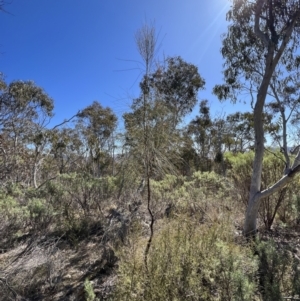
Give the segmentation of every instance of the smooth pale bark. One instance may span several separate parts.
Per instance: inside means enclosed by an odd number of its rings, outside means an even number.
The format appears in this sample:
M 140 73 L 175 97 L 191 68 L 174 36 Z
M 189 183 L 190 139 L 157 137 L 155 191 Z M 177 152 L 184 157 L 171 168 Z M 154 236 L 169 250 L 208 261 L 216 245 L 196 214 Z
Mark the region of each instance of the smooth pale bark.
M 263 111 L 268 90 L 273 73 L 291 37 L 296 21 L 300 14 L 299 10 L 293 18 L 286 28 L 284 38 L 277 51 L 276 50 L 276 46 L 273 41 L 269 38 L 260 30 L 259 26 L 261 11 L 264 0 L 258 0 L 255 15 L 255 22 L 254 29 L 257 36 L 267 48 L 267 52 L 264 73 L 261 84 L 258 91 L 256 102 L 254 109 L 255 150 L 255 154 L 251 181 L 249 201 L 245 216 L 244 231 L 245 236 L 248 237 L 255 235 L 257 231 L 257 216 L 261 200 L 282 188 L 290 181 L 292 177 L 298 170 L 298 166 L 293 166 L 293 170 L 289 174 L 282 177 L 278 182 L 268 189 L 264 191 L 261 191 L 261 179 L 264 151 L 264 142 L 263 119 Z
M 264 142 L 263 119 L 263 110 L 267 93 L 268 87 L 273 73 L 274 67 L 272 65 L 272 61 L 274 50 L 274 46 L 273 49 L 270 49 L 270 53 L 268 58 L 270 62 L 267 65 L 270 67 L 268 69 L 266 65 L 265 75 L 263 79 L 262 83 L 258 92 L 256 104 L 254 110 L 254 119 L 255 141 L 255 155 L 254 159 L 250 190 L 250 196 L 246 213 L 245 220 L 244 228 L 244 232 L 246 236 L 251 236 L 256 234 L 256 223 L 258 211 L 260 203 L 261 196 L 260 191 L 261 187 L 261 183 L 262 165 L 264 153 Z
M 292 168 L 289 172 L 289 173 L 283 176 L 280 180 L 270 187 L 262 191 L 255 194 L 251 201 L 252 202 L 249 202 L 246 214 L 245 227 L 245 233 L 248 237 L 250 236 L 254 236 L 256 233 L 256 227 L 257 215 L 261 199 L 266 198 L 276 192 L 285 187 L 288 183 L 292 181 L 293 177 L 300 171 L 300 151 L 299 151 Z M 248 232 L 246 232 L 246 229 L 248 229 Z M 246 223 L 247 220 L 247 225 Z

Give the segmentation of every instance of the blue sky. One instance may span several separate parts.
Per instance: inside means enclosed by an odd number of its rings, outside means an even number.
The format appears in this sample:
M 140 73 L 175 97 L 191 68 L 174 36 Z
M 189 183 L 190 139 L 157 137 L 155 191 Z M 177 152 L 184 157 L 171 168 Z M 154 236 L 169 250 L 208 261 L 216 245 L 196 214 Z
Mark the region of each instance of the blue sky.
M 198 66 L 200 74 L 206 81 L 206 90 L 199 92 L 199 99 L 208 99 L 211 105 L 213 114 L 234 112 L 241 109 L 241 105 L 234 106 L 229 103 L 220 103 L 211 92 L 214 85 L 222 82 L 221 34 L 226 32 L 227 24 L 225 16 L 230 6 L 229 0 L 87 0 L 12 0 L 4 7 L 9 13 L 0 13 L 1 40 L 0 45 L 0 71 L 4 73 L 8 82 L 15 80 L 32 80 L 41 87 L 55 100 L 55 116 L 52 123 L 57 123 L 71 116 L 97 99 L 102 105 L 111 107 L 119 117 L 129 109 L 132 99 L 139 94 L 138 84 L 143 67 L 136 62 L 141 62 L 134 40 L 135 33 L 146 21 L 155 23 L 159 36 L 160 46 L 157 58 L 165 56 L 180 56 L 185 60 Z

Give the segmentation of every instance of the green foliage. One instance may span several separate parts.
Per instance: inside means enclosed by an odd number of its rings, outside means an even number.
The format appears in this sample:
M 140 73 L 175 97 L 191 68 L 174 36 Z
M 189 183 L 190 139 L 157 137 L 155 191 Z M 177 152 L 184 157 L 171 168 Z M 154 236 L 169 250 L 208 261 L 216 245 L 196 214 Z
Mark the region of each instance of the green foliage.
M 15 81 L 10 83 L 7 87 L 6 91 L 1 96 L 1 100 L 5 100 L 2 103 L 8 106 L 13 114 L 19 114 L 30 113 L 29 117 L 37 120 L 39 113 L 40 108 L 45 114 L 49 116 L 53 115 L 52 111 L 54 107 L 53 100 L 47 95 L 43 89 L 35 85 L 35 83 L 31 81 Z M 8 109 L 0 107 L 2 109 Z M 6 100 L 9 99 L 9 101 Z
M 214 195 L 216 191 L 220 189 L 225 189 L 225 185 L 224 178 L 216 173 L 214 172 L 202 172 L 204 173 L 197 171 L 199 172 L 195 172 L 192 176 L 192 182 L 193 180 L 195 186 L 197 187 L 201 187 L 204 191 L 214 193 Z
M 96 178 L 87 173 L 72 173 L 60 175 L 55 182 L 48 183 L 41 194 L 47 195 L 48 203 L 54 208 L 56 216 L 54 223 L 55 223 L 55 228 L 65 235 L 68 240 L 74 245 L 77 245 L 79 241 L 87 237 L 93 229 L 101 230 L 104 223 L 104 210 L 112 199 L 116 196 L 118 191 L 117 184 L 117 178 L 113 177 L 106 177 Z
M 184 61 L 181 57 L 170 57 L 166 59 L 167 68 L 159 68 L 155 73 L 150 76 L 150 86 L 155 89 L 157 89 L 160 96 L 167 105 L 171 111 L 173 111 L 178 118 L 184 116 L 192 110 L 197 101 L 197 93 L 199 90 L 204 88 L 205 80 L 199 75 L 197 67 Z
M 143 247 L 140 240 L 126 250 L 121 251 L 119 267 L 119 280 L 115 300 L 215 300 L 253 300 L 256 287 L 256 280 L 255 275 L 257 268 L 257 263 L 251 254 L 251 248 L 237 246 L 230 238 L 230 226 L 223 224 L 214 224 L 210 227 L 205 225 L 200 226 L 197 221 L 190 218 L 182 218 L 163 225 L 161 229 L 156 234 L 148 258 L 148 271 L 144 270 L 143 259 Z
M 277 301 L 283 300 L 285 296 L 294 296 L 299 294 L 300 290 L 300 274 L 298 268 L 299 263 L 292 255 L 290 251 L 288 251 L 287 247 L 284 248 L 274 241 L 270 240 L 266 242 L 259 242 L 256 248 L 259 262 L 259 282 L 260 286 L 259 288 L 263 297 L 263 300 L 268 301 L 279 300 Z
M 248 204 L 252 169 L 254 157 L 254 152 L 247 152 L 245 153 L 239 153 L 235 154 L 231 153 L 226 153 L 225 158 L 228 169 L 228 174 L 234 183 L 234 188 L 240 197 L 241 201 L 244 205 Z M 261 204 L 259 213 L 267 229 L 270 229 L 276 216 L 282 220 L 289 215 L 288 212 L 291 207 L 296 208 L 295 198 L 291 197 L 298 191 L 292 183 L 265 199 L 261 200 Z M 283 154 L 278 151 L 274 153 L 266 152 L 263 161 L 262 181 L 261 188 L 263 190 L 269 187 L 278 181 L 283 176 L 284 166 L 284 161 Z M 298 181 L 296 178 L 294 183 Z
M 201 160 L 199 168 L 203 171 L 206 171 L 210 169 L 210 161 L 209 157 L 210 153 L 210 149 L 212 148 L 212 143 L 211 139 L 213 128 L 213 122 L 210 116 L 210 108 L 207 100 L 202 100 L 200 103 L 199 115 L 198 115 L 192 120 L 188 126 L 188 134 L 193 136 L 194 141 L 197 146 L 197 150 L 199 154 L 199 161 Z
M 232 198 L 228 180 L 216 173 L 210 172 L 196 172 L 190 177 L 177 176 L 167 175 L 162 181 L 152 181 L 151 184 L 152 188 L 153 208 L 152 208 L 157 218 L 164 216 L 174 218 L 184 214 L 192 218 L 197 215 L 199 223 L 227 222 L 233 219 L 233 214 L 237 217 L 241 212 L 241 208 L 237 206 L 236 200 Z M 236 218 L 236 222 L 239 223 L 238 218 Z
M 293 0 L 289 0 L 284 2 L 264 2 L 257 0 L 253 2 L 246 0 L 233 0 L 231 8 L 227 14 L 227 19 L 230 23 L 227 34 L 224 37 L 221 52 L 225 60 L 223 73 L 225 83 L 221 85 L 215 85 L 214 92 L 220 100 L 229 99 L 237 101 L 240 94 L 238 91 L 249 88 L 258 90 L 264 76 L 269 73 L 271 76 L 273 72 L 272 68 L 279 67 L 290 71 L 297 67 L 297 49 L 299 45 L 299 34 L 297 30 L 293 30 L 296 26 L 295 20 L 298 18 L 298 14 L 300 10 L 299 2 Z M 283 76 L 286 76 L 286 72 L 280 71 L 276 76 L 276 82 Z M 264 74 L 257 68 L 263 66 Z M 270 59 L 273 65 L 269 65 L 268 59 Z M 285 43 L 284 39 L 288 39 L 289 43 Z
M 198 90 L 203 88 L 205 83 L 199 74 L 197 67 L 184 61 L 181 57 L 166 58 L 166 67 L 160 66 L 152 73 L 146 74 L 140 84 L 141 90 L 141 96 L 135 99 L 131 107 L 133 112 L 123 114 L 126 131 L 126 146 L 130 148 L 130 153 L 134 156 L 139 169 L 144 173 L 144 169 L 145 163 L 150 169 L 152 178 L 161 179 L 167 173 L 174 173 L 174 164 L 181 160 L 176 150 L 180 144 L 180 133 L 177 128 L 181 120 L 187 113 L 191 112 L 197 101 Z M 145 36 L 138 36 L 143 40 L 138 42 L 138 49 L 142 44 L 146 49 L 149 45 Z
M 94 176 L 99 177 L 107 174 L 108 167 L 111 159 L 109 154 L 112 150 L 114 146 L 114 139 L 113 134 L 117 124 L 117 117 L 110 108 L 104 108 L 99 102 L 95 101 L 91 105 L 87 107 L 79 113 L 76 126 L 77 131 L 80 133 L 80 137 L 86 146 L 89 154 L 89 159 L 86 164 L 90 173 Z
M 20 203 L 17 197 L 13 196 L 2 190 L 0 192 L 0 213 L 2 224 L 2 226 L 6 225 L 6 227 L 12 229 L 16 229 L 23 228 L 27 223 L 28 218 L 29 216 L 29 212 L 28 208 L 24 205 L 20 205 Z M 24 196 L 19 195 L 19 197 L 23 199 Z
M 33 228 L 40 230 L 47 228 L 50 224 L 55 214 L 51 205 L 51 204 L 48 203 L 46 199 L 38 198 L 33 198 L 28 200 L 27 206 L 30 216 L 30 223 Z
M 5 189 L 0 190 L 0 217 L 1 221 L 0 225 L 3 235 L 13 239 L 17 233 L 21 235 L 28 231 L 43 232 L 47 231 L 51 227 L 51 231 L 56 231 L 74 245 L 78 245 L 79 241 L 86 238 L 93 231 L 101 231 L 104 224 L 104 209 L 112 199 L 116 196 L 118 191 L 116 183 L 117 179 L 114 177 L 95 178 L 88 174 L 62 174 L 53 181 L 47 183 L 39 189 L 35 189 L 31 188 L 23 189 L 16 185 L 7 185 Z
M 19 229 L 23 231 L 28 227 L 33 230 L 44 230 L 51 224 L 53 217 L 57 214 L 51 202 L 49 202 L 49 196 L 47 197 L 44 192 L 35 190 L 29 188 L 21 192 L 19 186 L 8 186 L 5 192 L 3 189 L 0 193 L 0 214 L 2 217 L 2 221 L 6 223 L 12 229 Z
M 72 200 L 71 204 L 73 208 L 76 208 L 81 211 L 85 214 L 89 214 L 92 209 L 102 210 L 102 205 L 105 200 L 107 200 L 116 195 L 117 189 L 115 182 L 116 181 L 114 177 L 94 177 L 89 174 L 85 173 L 75 173 L 71 174 L 65 174 L 60 177 L 61 186 L 63 184 L 66 193 L 65 197 Z
M 235 154 L 228 151 L 225 155 L 225 161 L 228 168 L 228 176 L 233 180 L 235 188 L 236 188 L 243 203 L 247 204 L 249 197 L 249 193 L 251 177 L 252 168 L 254 156 L 254 152 L 239 153 Z
M 92 284 L 89 280 L 90 279 L 86 278 L 84 284 L 85 300 L 88 301 L 94 301 L 96 296 L 94 292 Z

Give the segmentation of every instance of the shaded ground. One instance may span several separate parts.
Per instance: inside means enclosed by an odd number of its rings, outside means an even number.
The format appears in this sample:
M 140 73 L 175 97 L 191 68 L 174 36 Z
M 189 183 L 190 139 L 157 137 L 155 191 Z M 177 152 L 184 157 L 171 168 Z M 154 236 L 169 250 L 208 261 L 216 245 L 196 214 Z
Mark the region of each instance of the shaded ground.
M 0 300 L 61 300 L 85 300 L 84 291 L 84 282 L 87 277 L 92 284 L 96 295 L 100 300 L 104 300 L 109 295 L 113 288 L 115 283 L 115 278 L 114 273 L 117 259 L 112 250 L 103 240 L 104 236 L 96 233 L 73 244 L 67 241 L 62 237 L 37 237 L 33 239 L 27 237 L 13 248 L 9 250 L 4 250 L 0 256 L 0 292 Z
M 24 300 L 36 301 L 40 300 L 51 301 L 86 300 L 84 286 L 84 281 L 88 278 L 93 287 L 97 300 L 108 300 L 116 285 L 117 279 L 117 267 L 118 259 L 114 253 L 112 245 L 117 239 L 121 241 L 126 231 L 126 222 L 133 218 L 133 215 L 125 217 L 116 210 L 112 210 L 107 217 L 105 232 L 97 223 L 91 227 L 85 236 L 75 237 L 70 241 L 70 234 L 67 240 L 64 235 L 49 234 L 45 235 L 37 234 L 24 234 L 8 244 L 4 238 L 0 242 L 1 247 L 8 245 L 7 249 L 0 249 L 0 301 L 15 300 Z M 262 240 L 274 240 L 279 249 L 284 249 L 299 262 L 300 258 L 300 226 L 289 229 L 277 226 L 271 231 L 265 231 L 261 230 L 259 235 Z M 242 235 L 241 222 L 236 221 L 235 234 L 237 244 L 244 244 L 245 240 Z M 145 221 L 145 213 L 139 211 Z

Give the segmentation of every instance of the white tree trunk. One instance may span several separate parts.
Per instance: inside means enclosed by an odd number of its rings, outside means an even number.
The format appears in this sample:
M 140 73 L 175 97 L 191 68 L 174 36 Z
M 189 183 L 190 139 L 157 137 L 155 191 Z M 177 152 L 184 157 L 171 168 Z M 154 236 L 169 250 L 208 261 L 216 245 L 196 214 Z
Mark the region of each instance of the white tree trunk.
M 278 52 L 274 60 L 275 45 L 271 44 L 268 48 L 268 54 L 266 57 L 266 61 L 263 79 L 258 91 L 256 103 L 254 109 L 254 120 L 255 142 L 255 154 L 250 188 L 250 192 L 248 206 L 246 212 L 244 227 L 244 234 L 247 236 L 251 236 L 255 235 L 257 230 L 256 223 L 261 197 L 261 180 L 262 170 L 264 151 L 264 134 L 263 111 L 270 81 L 280 56 L 278 58 Z
M 261 189 L 261 179 L 264 151 L 263 111 L 266 97 L 272 76 L 277 65 L 291 37 L 296 21 L 300 14 L 300 10 L 295 14 L 291 22 L 287 26 L 284 33 L 284 38 L 279 46 L 274 44 L 270 38 L 261 31 L 260 27 L 261 11 L 265 0 L 258 0 L 257 3 L 255 15 L 255 25 L 254 30 L 256 35 L 262 42 L 265 46 L 267 51 L 263 77 L 258 91 L 257 98 L 254 110 L 255 149 L 255 154 L 251 181 L 249 201 L 246 212 L 244 226 L 244 234 L 247 237 L 255 235 L 257 231 L 257 218 L 260 202 L 260 200 L 275 192 L 287 184 L 295 173 L 298 171 L 298 166 L 293 166 L 293 170 L 282 178 L 275 184 L 273 186 L 262 192 Z

